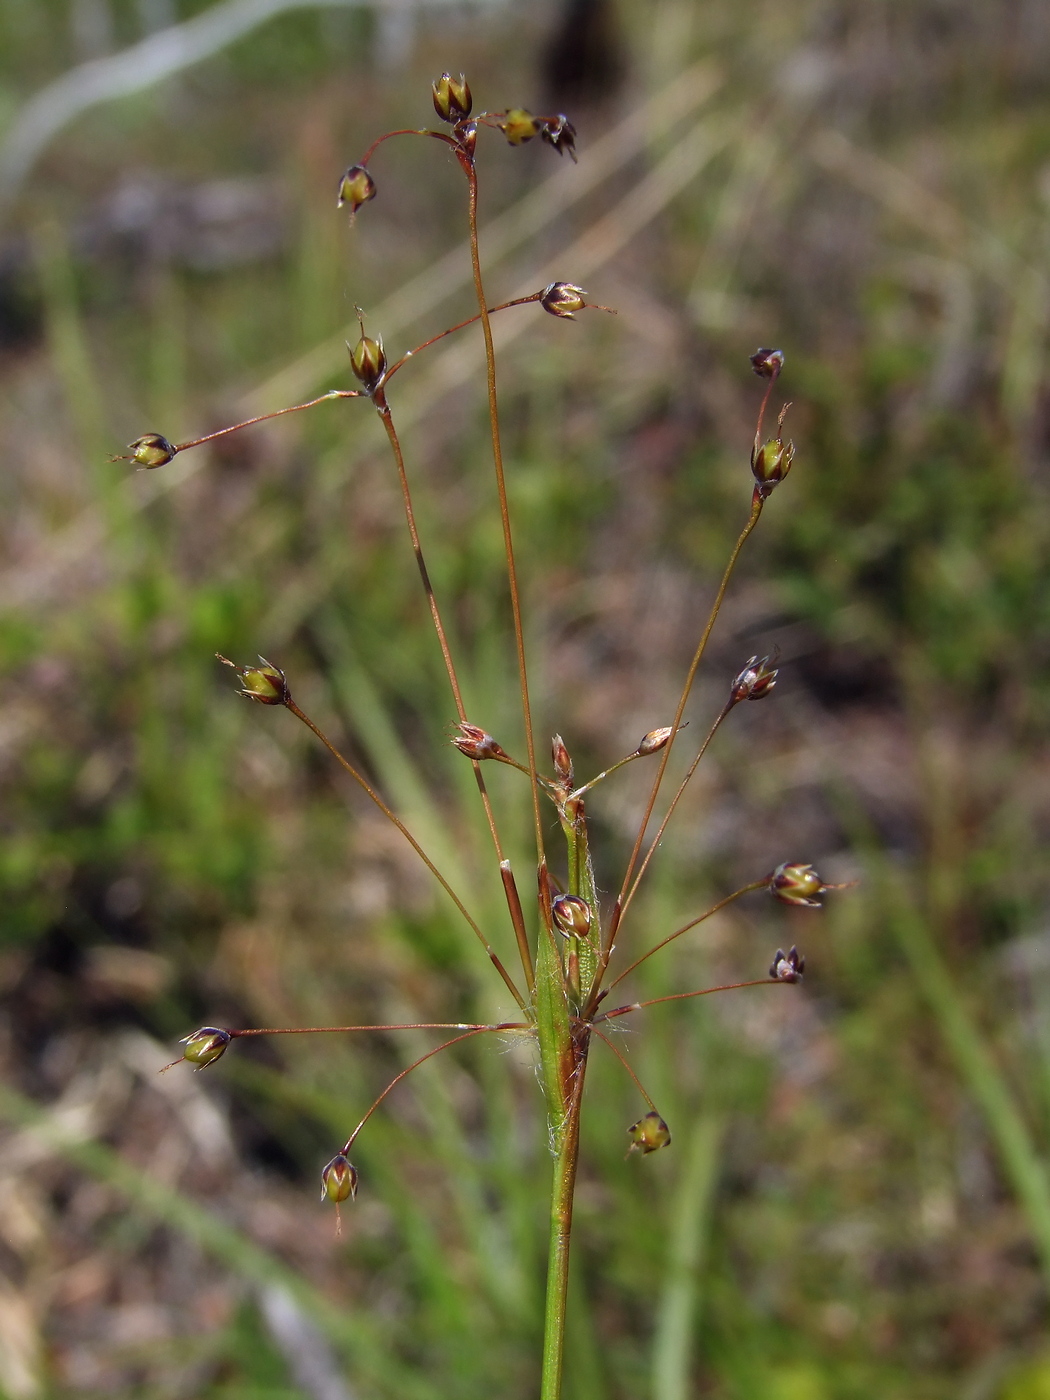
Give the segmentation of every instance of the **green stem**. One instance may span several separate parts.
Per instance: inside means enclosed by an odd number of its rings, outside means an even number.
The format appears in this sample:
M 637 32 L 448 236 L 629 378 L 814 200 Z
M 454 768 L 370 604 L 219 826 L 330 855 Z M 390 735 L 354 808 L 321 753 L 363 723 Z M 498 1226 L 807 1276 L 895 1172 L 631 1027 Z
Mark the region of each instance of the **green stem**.
M 549 1248 L 540 1400 L 560 1400 L 564 1358 L 571 1233 L 575 1184 L 578 1160 L 580 1115 L 587 1049 L 585 1043 L 578 1046 L 572 1091 L 568 1110 L 562 1123 L 553 1125 L 557 1145 L 552 1184 Z

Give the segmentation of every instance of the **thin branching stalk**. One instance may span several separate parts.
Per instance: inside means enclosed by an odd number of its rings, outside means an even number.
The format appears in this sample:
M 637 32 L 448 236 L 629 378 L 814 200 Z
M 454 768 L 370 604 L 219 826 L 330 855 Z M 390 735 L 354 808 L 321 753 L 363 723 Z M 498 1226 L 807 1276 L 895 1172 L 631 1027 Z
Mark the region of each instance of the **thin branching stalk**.
M 476 936 L 522 1012 L 527 1014 L 527 1005 L 518 988 L 479 926 L 449 882 L 400 818 L 394 813 L 364 776 L 348 761 L 313 721 L 289 698 L 283 703 L 313 733 L 388 819 L 402 834 L 451 899 Z
M 610 992 L 639 966 L 678 938 L 718 912 L 743 895 L 758 889 L 768 887 L 768 877 L 748 884 L 725 897 L 703 913 L 680 927 L 637 959 L 621 972 L 608 986 L 606 991 Z
M 634 1083 L 644 1101 L 653 1112 L 657 1112 L 655 1103 L 626 1058 L 610 1039 L 598 1027 L 592 1027 L 593 1032 L 607 1047 L 617 1059 Z
M 534 732 L 529 691 L 520 595 L 502 453 L 493 337 L 480 264 L 477 211 L 478 189 L 476 170 L 472 158 L 463 158 L 462 162 L 468 179 L 469 197 L 468 207 L 470 248 L 474 282 L 485 346 L 487 388 L 493 457 L 505 551 L 531 790 L 538 862 L 544 860 L 544 839 L 540 803 L 540 786 L 537 768 Z

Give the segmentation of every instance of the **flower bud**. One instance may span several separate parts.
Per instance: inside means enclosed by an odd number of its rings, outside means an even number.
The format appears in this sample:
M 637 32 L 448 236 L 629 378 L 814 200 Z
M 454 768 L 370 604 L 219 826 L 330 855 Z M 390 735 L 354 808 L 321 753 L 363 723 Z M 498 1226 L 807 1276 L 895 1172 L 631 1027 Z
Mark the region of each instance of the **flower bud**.
M 203 1027 L 180 1041 L 185 1047 L 182 1058 L 191 1063 L 200 1070 L 215 1062 L 224 1054 L 232 1038 L 229 1032 L 223 1029 L 214 1027 Z
M 567 319 L 575 319 L 575 313 L 587 307 L 586 294 L 579 286 L 564 282 L 553 282 L 547 286 L 540 298 L 540 305 L 550 314 Z
M 460 74 L 457 81 L 446 71 L 432 86 L 434 107 L 439 117 L 446 122 L 455 123 L 469 115 L 472 108 L 472 95 L 464 75 Z
M 509 143 L 514 146 L 526 143 L 540 133 L 541 125 L 526 109 L 518 108 L 506 111 L 497 123 Z
M 794 453 L 794 445 L 790 440 L 786 443 L 779 437 L 771 439 L 752 452 L 752 470 L 756 481 L 763 494 L 768 494 L 788 473 L 792 464 Z
M 574 777 L 574 770 L 572 761 L 564 741 L 560 735 L 554 735 L 552 741 L 552 759 L 556 777 L 559 783 L 568 788 L 573 787 Z
M 563 113 L 554 117 L 541 119 L 540 130 L 541 138 L 561 155 L 567 151 L 575 164 L 577 159 L 575 151 L 576 129 Z
M 640 756 L 647 756 L 660 750 L 668 743 L 673 731 L 673 726 L 665 726 L 648 732 L 643 738 L 635 752 Z
M 178 449 L 163 436 L 155 433 L 147 433 L 128 445 L 132 455 L 130 459 L 138 466 L 147 469 L 153 469 L 167 464 L 174 458 Z
M 638 1151 L 645 1155 L 670 1145 L 671 1135 L 667 1124 L 657 1112 L 651 1111 L 627 1130 L 632 1141 L 628 1152 Z
M 459 751 L 472 760 L 481 760 L 505 757 L 505 752 L 495 739 L 481 728 L 462 720 L 457 726 L 461 733 L 453 737 L 450 741 Z
M 780 349 L 760 348 L 749 359 L 755 374 L 761 377 L 772 379 L 779 375 L 784 363 L 784 354 Z
M 351 367 L 354 374 L 363 385 L 368 393 L 372 393 L 379 386 L 387 366 L 387 361 L 381 339 L 373 339 L 362 334 L 358 342 L 350 351 Z
M 770 656 L 760 659 L 753 655 L 733 682 L 730 693 L 730 702 L 734 704 L 744 700 L 758 700 L 767 695 L 775 686 L 778 670 L 769 666 Z
M 237 671 L 241 679 L 241 689 L 238 693 L 244 697 L 266 705 L 288 704 L 291 699 L 284 672 L 260 656 L 261 667 L 240 667 L 220 654 L 216 654 L 218 659 L 224 664 Z
M 802 979 L 805 967 L 805 957 L 800 955 L 796 947 L 792 946 L 786 956 L 782 949 L 777 949 L 769 970 L 769 975 L 772 979 L 789 983 L 796 983 Z
M 360 1174 L 344 1154 L 339 1153 L 323 1169 L 322 1178 L 321 1200 L 330 1200 L 337 1205 L 346 1200 L 355 1198 Z
M 341 177 L 337 198 L 337 209 L 349 204 L 352 218 L 361 206 L 375 197 L 377 191 L 375 182 L 366 168 L 360 165 L 351 165 Z
M 587 903 L 582 897 L 570 894 L 559 894 L 552 899 L 551 910 L 555 925 L 562 934 L 567 937 L 586 938 L 590 931 L 592 920 L 591 912 Z
M 811 864 L 789 862 L 779 865 L 769 878 L 769 888 L 772 895 L 780 901 L 788 904 L 809 907 L 821 907 L 823 895 L 828 888 Z

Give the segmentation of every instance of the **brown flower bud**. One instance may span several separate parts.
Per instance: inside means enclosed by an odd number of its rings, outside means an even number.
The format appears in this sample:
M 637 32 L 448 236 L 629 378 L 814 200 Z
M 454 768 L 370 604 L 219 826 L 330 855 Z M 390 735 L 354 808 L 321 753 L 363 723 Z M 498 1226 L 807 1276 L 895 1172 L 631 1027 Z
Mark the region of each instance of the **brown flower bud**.
M 635 752 L 640 756 L 647 756 L 660 750 L 668 743 L 673 731 L 673 726 L 665 726 L 648 732 L 643 738 Z
M 585 308 L 588 304 L 585 299 L 586 293 L 578 286 L 564 282 L 553 282 L 546 287 L 540 298 L 540 305 L 550 314 L 567 319 L 575 319 L 575 313 Z
M 800 955 L 796 947 L 792 946 L 789 953 L 785 954 L 782 949 L 777 949 L 769 970 L 769 976 L 775 980 L 791 983 L 796 983 L 802 979 L 805 968 L 805 957 Z
M 337 209 L 349 204 L 352 218 L 361 206 L 375 197 L 377 190 L 375 182 L 366 168 L 360 165 L 351 165 L 342 176 L 339 184 L 337 198 Z
M 573 764 L 564 741 L 560 735 L 554 735 L 552 741 L 552 759 L 556 777 L 559 783 L 568 788 L 573 787 L 574 777 Z
M 461 733 L 451 738 L 450 743 L 471 760 L 481 760 L 505 757 L 505 752 L 495 739 L 480 727 L 462 720 L 457 726 Z
M 541 138 L 561 155 L 567 152 L 575 164 L 577 159 L 575 151 L 576 130 L 564 113 L 554 117 L 541 119 L 540 128 Z
M 657 1112 L 651 1111 L 627 1130 L 632 1141 L 628 1152 L 638 1151 L 647 1155 L 671 1144 L 671 1135 L 667 1124 Z
M 225 1052 L 232 1038 L 229 1032 L 221 1028 L 213 1027 L 203 1027 L 180 1041 L 185 1047 L 182 1058 L 194 1065 L 197 1070 L 201 1070 L 218 1060 Z
M 769 878 L 768 886 L 772 895 L 782 902 L 793 905 L 809 907 L 821 907 L 823 895 L 828 888 L 811 864 L 787 862 L 779 865 Z
M 501 118 L 497 119 L 497 124 L 510 144 L 516 146 L 528 142 L 540 133 L 541 123 L 524 108 L 517 108 L 506 111 Z
M 734 704 L 744 700 L 758 700 L 767 695 L 775 685 L 778 674 L 778 670 L 769 666 L 771 656 L 760 659 L 753 655 L 733 682 L 730 693 L 730 703 Z
M 749 358 L 754 372 L 758 376 L 771 379 L 779 375 L 784 363 L 784 353 L 778 349 L 760 348 Z
M 290 701 L 290 692 L 283 672 L 260 656 L 259 660 L 263 663 L 260 667 L 240 667 L 220 654 L 216 654 L 217 659 L 237 672 L 241 679 L 241 689 L 238 693 L 247 698 L 260 703 L 269 705 L 286 704 Z
M 147 469 L 154 469 L 167 464 L 174 458 L 178 449 L 162 435 L 154 433 L 147 433 L 128 445 L 132 455 L 130 460 L 140 467 Z
M 590 931 L 592 920 L 591 912 L 587 903 L 582 897 L 570 894 L 559 894 L 552 899 L 551 910 L 555 925 L 562 934 L 567 937 L 586 938 Z
M 344 1154 L 339 1153 L 323 1168 L 322 1175 L 321 1201 L 330 1200 L 337 1205 L 346 1200 L 356 1197 L 359 1175 L 357 1170 Z
M 356 345 L 350 349 L 351 369 L 370 395 L 378 387 L 386 370 L 387 362 L 381 338 L 373 339 L 362 334 Z
M 443 120 L 453 124 L 470 115 L 472 107 L 472 95 L 464 75 L 460 74 L 457 81 L 446 71 L 432 86 L 434 107 L 439 117 Z

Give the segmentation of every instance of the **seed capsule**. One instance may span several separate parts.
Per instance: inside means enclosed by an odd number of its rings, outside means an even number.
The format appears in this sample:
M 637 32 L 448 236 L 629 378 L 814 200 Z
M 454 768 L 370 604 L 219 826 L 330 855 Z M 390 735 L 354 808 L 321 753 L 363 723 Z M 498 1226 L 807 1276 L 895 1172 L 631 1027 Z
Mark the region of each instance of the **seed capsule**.
M 586 308 L 585 292 L 578 286 L 564 282 L 553 282 L 547 286 L 540 298 L 540 305 L 550 314 L 567 319 L 575 319 L 575 313 Z
M 574 781 L 574 770 L 572 761 L 564 741 L 560 735 L 554 735 L 552 739 L 552 760 L 557 780 L 564 788 L 572 788 Z
M 260 656 L 261 667 L 240 667 L 220 654 L 215 655 L 224 664 L 237 671 L 241 681 L 241 689 L 238 693 L 244 697 L 266 705 L 288 704 L 291 698 L 284 672 Z
M 221 1028 L 213 1027 L 203 1027 L 180 1041 L 185 1047 L 182 1058 L 194 1065 L 197 1070 L 201 1070 L 219 1059 L 225 1052 L 232 1038 L 229 1032 Z
M 734 704 L 744 700 L 758 700 L 767 695 L 775 686 L 778 670 L 769 666 L 771 656 L 760 659 L 753 655 L 733 683 L 730 693 L 730 701 Z
M 479 761 L 487 759 L 506 757 L 505 752 L 495 739 L 480 727 L 461 720 L 457 727 L 461 732 L 450 740 L 453 746 L 470 759 Z
M 342 176 L 339 184 L 337 198 L 337 209 L 349 204 L 352 217 L 361 206 L 375 197 L 377 190 L 376 184 L 367 169 L 360 165 L 351 165 Z
M 769 440 L 752 453 L 752 470 L 756 481 L 764 494 L 768 494 L 788 473 L 792 464 L 794 455 L 794 446 L 792 442 L 785 442 L 779 437 Z
M 562 934 L 567 937 L 586 938 L 590 931 L 592 920 L 591 911 L 586 901 L 578 896 L 570 894 L 559 894 L 552 899 L 551 910 L 555 925 Z
M 322 1178 L 321 1200 L 329 1200 L 338 1205 L 346 1200 L 355 1198 L 358 1186 L 359 1174 L 357 1170 L 344 1154 L 339 1153 L 322 1169 Z
M 784 354 L 780 349 L 760 348 L 749 358 L 755 375 L 766 378 L 773 378 L 780 374 L 784 363 Z
M 670 738 L 673 731 L 672 726 L 665 726 L 648 732 L 643 738 L 635 752 L 640 756 L 647 756 L 660 750 L 665 747 Z
M 524 107 L 507 110 L 497 124 L 510 144 L 516 146 L 528 142 L 540 133 L 541 125 Z
M 362 335 L 358 342 L 350 351 L 351 367 L 354 374 L 370 394 L 379 386 L 386 369 L 387 361 L 381 338 L 375 339 Z
M 627 1130 L 631 1140 L 629 1152 L 638 1151 L 645 1155 L 670 1145 L 671 1135 L 667 1124 L 657 1112 L 651 1111 Z
M 540 126 L 540 133 L 542 140 L 551 146 L 560 155 L 567 152 L 575 164 L 577 159 L 575 151 L 576 129 L 563 113 L 554 117 L 541 119 Z
M 132 455 L 130 459 L 138 466 L 147 469 L 154 469 L 167 464 L 174 458 L 178 449 L 162 435 L 149 432 L 128 445 Z
M 821 907 L 823 895 L 828 888 L 811 864 L 789 862 L 779 865 L 769 878 L 769 888 L 772 895 L 782 902 L 793 905 L 809 907 Z
M 769 970 L 769 975 L 772 979 L 789 983 L 796 983 L 802 979 L 805 968 L 805 957 L 800 955 L 796 947 L 792 946 L 789 952 L 785 954 L 782 949 L 777 949 Z
M 457 81 L 446 71 L 432 86 L 434 107 L 439 117 L 446 122 L 455 123 L 469 115 L 472 108 L 472 95 L 464 75 L 460 74 Z

